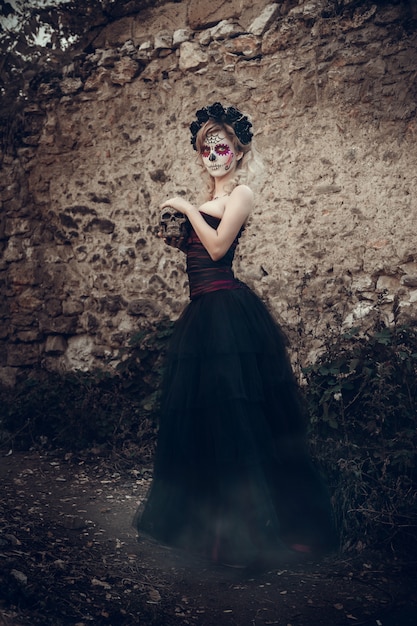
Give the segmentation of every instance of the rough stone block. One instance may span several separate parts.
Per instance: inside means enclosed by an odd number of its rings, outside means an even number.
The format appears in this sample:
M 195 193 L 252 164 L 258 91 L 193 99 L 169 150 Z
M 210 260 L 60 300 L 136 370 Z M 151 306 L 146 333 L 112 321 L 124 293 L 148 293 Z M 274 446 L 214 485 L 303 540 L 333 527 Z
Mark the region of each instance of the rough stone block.
M 8 242 L 3 254 L 3 259 L 9 263 L 19 261 L 25 258 L 25 255 L 22 242 L 21 240 L 15 238 L 11 238 Z
M 173 34 L 168 31 L 161 31 L 155 34 L 154 43 L 154 49 L 158 51 L 160 50 L 172 48 L 173 44 Z
M 246 57 L 251 58 L 257 56 L 260 52 L 260 42 L 258 38 L 253 35 L 241 35 L 230 40 L 226 43 L 225 47 L 228 52 L 235 54 L 242 55 Z
M 38 284 L 40 280 L 40 275 L 41 271 L 40 268 L 31 264 L 25 262 L 23 263 L 12 264 L 8 272 L 8 282 L 13 291 L 17 286 L 34 285 Z
M 159 314 L 160 308 L 157 302 L 152 301 L 148 299 L 137 299 L 131 301 L 128 305 L 127 309 L 127 313 L 132 316 L 142 316 L 152 318 Z
M 61 83 L 61 92 L 65 95 L 73 94 L 82 89 L 83 84 L 80 78 L 69 78 L 69 77 L 64 79 Z
M 47 337 L 45 345 L 45 353 L 49 355 L 53 355 L 53 354 L 57 355 L 64 354 L 67 348 L 67 342 L 64 336 L 57 335 L 51 335 Z
M 18 294 L 15 294 L 15 298 L 12 304 L 20 310 L 29 311 L 38 311 L 42 308 L 43 302 L 41 298 L 39 293 L 35 290 L 30 288 L 25 290 Z
M 14 219 L 9 219 L 5 221 L 4 233 L 6 237 L 9 237 L 18 235 L 27 234 L 31 231 L 31 227 L 29 219 L 22 219 L 16 218 Z
M 180 51 L 179 68 L 184 71 L 194 70 L 198 69 L 202 67 L 208 63 L 208 58 L 206 53 L 202 50 L 198 44 L 191 42 L 184 42 L 180 47 Z
M 94 346 L 94 342 L 93 338 L 86 335 L 79 335 L 79 336 L 68 338 L 68 345 L 65 354 L 65 361 L 68 368 L 76 368 L 82 370 L 89 370 L 94 360 L 92 354 Z
M 81 314 L 84 310 L 84 304 L 80 300 L 74 299 L 73 299 L 62 302 L 62 311 L 64 315 L 69 315 L 69 316 Z
M 45 315 L 40 316 L 39 325 L 41 330 L 45 333 L 68 335 L 72 335 L 76 333 L 77 328 L 78 324 L 78 319 L 75 315 L 74 317 L 60 316 L 54 318 L 50 318 Z
M 212 0 L 209 2 L 201 2 L 201 0 L 190 0 L 188 7 L 188 23 L 192 29 L 199 29 L 213 25 L 221 21 L 238 16 L 242 9 L 242 2 L 239 0 Z
M 15 367 L 23 367 L 37 364 L 40 356 L 40 348 L 38 344 L 29 344 L 19 343 L 17 344 L 9 344 L 7 347 L 7 365 Z
M 416 288 L 417 286 L 417 274 L 413 274 L 415 275 L 406 275 L 402 277 L 401 282 L 401 283 L 407 287 L 412 288 Z
M 184 29 L 179 29 L 174 32 L 173 36 L 173 40 L 172 42 L 174 47 L 178 47 L 180 44 L 185 42 L 186 41 L 190 40 L 191 36 L 191 31 L 188 29 L 186 29 L 182 28 Z
M 279 13 L 279 6 L 277 3 L 273 3 L 266 6 L 262 12 L 252 23 L 249 27 L 249 32 L 256 36 L 262 36 L 270 26 Z
M 210 35 L 213 40 L 223 40 L 229 38 L 233 38 L 243 33 L 243 30 L 239 24 L 225 20 L 223 20 L 218 24 L 210 29 L 209 30 Z
M 140 68 L 137 62 L 130 58 L 131 57 L 126 56 L 116 63 L 113 70 L 110 74 L 110 78 L 113 84 L 121 85 L 125 85 L 127 83 L 132 82 L 138 73 Z
M 18 340 L 23 343 L 32 343 L 40 340 L 41 339 L 41 335 L 39 331 L 37 330 L 28 330 L 26 331 L 18 332 L 16 336 L 17 336 Z
M 378 278 L 376 286 L 377 291 L 384 292 L 390 292 L 391 294 L 395 293 L 398 289 L 400 285 L 400 281 L 398 277 L 394 276 L 385 276 L 383 275 Z
M 110 79 L 110 71 L 105 68 L 100 68 L 88 77 L 84 84 L 84 91 L 88 92 L 91 91 L 97 91 L 102 86 L 105 81 Z

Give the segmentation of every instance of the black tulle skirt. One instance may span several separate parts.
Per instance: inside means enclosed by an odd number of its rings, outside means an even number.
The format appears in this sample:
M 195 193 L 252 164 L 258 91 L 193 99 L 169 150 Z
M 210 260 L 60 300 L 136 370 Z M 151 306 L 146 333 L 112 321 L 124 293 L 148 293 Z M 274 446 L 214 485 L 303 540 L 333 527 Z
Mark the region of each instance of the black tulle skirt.
M 335 547 L 335 536 L 327 491 L 307 452 L 305 436 L 306 425 L 298 390 L 287 355 L 285 336 L 260 299 L 247 286 L 232 290 L 221 290 L 205 294 L 190 302 L 176 324 L 167 356 L 153 483 L 145 501 L 136 514 L 135 524 L 141 534 L 149 535 L 160 542 L 206 556 L 216 561 L 246 563 L 266 555 L 285 553 L 288 548 L 298 546 L 316 553 Z

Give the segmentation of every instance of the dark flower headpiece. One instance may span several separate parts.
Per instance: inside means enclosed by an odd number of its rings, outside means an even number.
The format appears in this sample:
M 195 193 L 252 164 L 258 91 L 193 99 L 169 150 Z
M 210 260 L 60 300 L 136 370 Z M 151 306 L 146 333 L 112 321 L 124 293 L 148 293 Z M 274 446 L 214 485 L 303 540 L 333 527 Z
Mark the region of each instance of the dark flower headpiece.
M 235 133 L 240 142 L 244 145 L 250 144 L 253 134 L 250 130 L 252 126 L 251 122 L 237 109 L 229 106 L 226 110 L 221 103 L 217 102 L 199 110 L 196 113 L 197 120 L 192 122 L 189 127 L 192 135 L 191 140 L 194 150 L 197 150 L 196 141 L 197 134 L 202 126 L 210 119 L 220 123 L 225 123 L 233 127 Z

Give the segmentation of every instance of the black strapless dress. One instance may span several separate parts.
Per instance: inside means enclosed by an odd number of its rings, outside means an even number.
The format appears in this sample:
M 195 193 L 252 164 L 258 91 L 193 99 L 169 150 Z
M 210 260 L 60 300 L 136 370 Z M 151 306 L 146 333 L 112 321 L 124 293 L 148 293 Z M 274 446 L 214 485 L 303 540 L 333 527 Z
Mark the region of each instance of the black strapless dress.
M 202 555 L 219 562 L 249 563 L 260 558 L 284 555 L 291 546 L 322 553 L 335 546 L 335 534 L 328 494 L 307 452 L 305 432 L 306 424 L 299 393 L 287 355 L 285 336 L 258 296 L 233 276 L 232 263 L 238 237 L 222 260 L 213 262 L 193 230 L 187 242 L 187 264 L 191 301 L 177 321 L 168 351 L 163 387 L 161 412 L 153 481 L 146 499 L 136 514 L 135 524 L 140 534 L 149 535 L 160 542 Z M 209 225 L 217 227 L 219 219 L 203 214 Z

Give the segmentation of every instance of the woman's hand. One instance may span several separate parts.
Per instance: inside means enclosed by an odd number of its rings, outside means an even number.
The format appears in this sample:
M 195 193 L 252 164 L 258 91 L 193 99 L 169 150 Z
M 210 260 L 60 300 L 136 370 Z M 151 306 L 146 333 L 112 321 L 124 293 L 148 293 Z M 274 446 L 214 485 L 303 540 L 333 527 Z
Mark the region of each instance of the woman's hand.
M 193 211 L 196 211 L 196 207 L 182 197 L 177 196 L 167 200 L 161 204 L 160 209 L 162 210 L 166 207 L 171 207 L 177 211 L 182 213 L 188 217 L 189 213 Z

